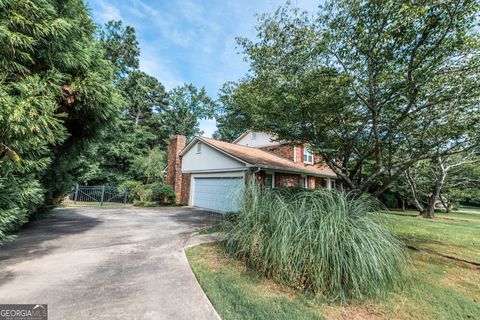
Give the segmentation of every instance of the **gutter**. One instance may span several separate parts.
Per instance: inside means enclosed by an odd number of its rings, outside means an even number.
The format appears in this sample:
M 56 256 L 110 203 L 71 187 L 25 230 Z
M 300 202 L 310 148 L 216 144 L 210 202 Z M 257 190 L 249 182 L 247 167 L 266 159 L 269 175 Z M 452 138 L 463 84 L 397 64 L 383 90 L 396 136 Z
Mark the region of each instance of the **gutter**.
M 331 174 L 325 173 L 326 174 L 319 173 L 315 171 L 300 169 L 294 169 L 271 166 L 267 166 L 259 164 L 247 164 L 248 169 L 249 168 L 256 168 L 258 169 L 254 172 L 258 172 L 261 169 L 269 169 L 276 170 L 281 172 L 290 173 L 292 172 L 297 173 L 302 173 L 320 177 L 337 178 L 338 178 L 335 174 Z

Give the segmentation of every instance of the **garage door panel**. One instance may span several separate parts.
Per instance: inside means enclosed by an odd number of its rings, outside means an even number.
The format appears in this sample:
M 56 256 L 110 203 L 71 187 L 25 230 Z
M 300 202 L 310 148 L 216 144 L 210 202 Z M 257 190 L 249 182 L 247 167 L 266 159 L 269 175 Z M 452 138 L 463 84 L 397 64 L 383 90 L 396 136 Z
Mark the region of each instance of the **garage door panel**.
M 199 207 L 223 212 L 236 211 L 239 209 L 241 200 L 243 195 L 244 182 L 243 178 L 235 177 L 229 178 L 194 178 L 194 186 L 193 205 Z

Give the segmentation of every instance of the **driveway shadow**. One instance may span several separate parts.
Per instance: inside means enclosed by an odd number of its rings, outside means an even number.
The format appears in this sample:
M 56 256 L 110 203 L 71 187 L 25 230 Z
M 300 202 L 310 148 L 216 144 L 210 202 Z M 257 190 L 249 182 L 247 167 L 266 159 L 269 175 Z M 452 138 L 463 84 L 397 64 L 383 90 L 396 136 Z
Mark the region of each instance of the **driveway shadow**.
M 189 208 L 187 211 L 178 213 L 171 216 L 171 219 L 177 223 L 187 225 L 191 227 L 203 227 L 215 224 L 221 221 L 223 215 L 220 213 L 199 209 L 193 208 Z
M 17 238 L 12 241 L 0 245 L 0 262 L 13 258 L 24 260 L 42 256 L 54 250 L 57 246 L 55 245 L 45 245 L 44 242 L 58 238 L 62 236 L 81 233 L 93 228 L 102 222 L 102 220 L 80 214 L 74 209 L 63 209 L 59 210 L 55 210 L 53 214 L 47 218 L 40 220 L 30 222 L 23 226 L 17 234 Z

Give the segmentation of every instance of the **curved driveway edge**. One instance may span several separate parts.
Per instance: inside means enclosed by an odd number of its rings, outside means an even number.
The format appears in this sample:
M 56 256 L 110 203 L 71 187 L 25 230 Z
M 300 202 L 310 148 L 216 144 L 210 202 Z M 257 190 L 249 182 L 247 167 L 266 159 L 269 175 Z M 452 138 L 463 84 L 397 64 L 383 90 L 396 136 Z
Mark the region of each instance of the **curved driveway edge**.
M 218 215 L 197 209 L 181 207 L 173 208 L 136 208 L 122 207 L 118 208 L 58 208 L 50 218 L 28 224 L 20 233 L 17 239 L 0 247 L 0 303 L 48 303 L 49 319 L 218 319 L 218 315 L 198 283 L 190 267 L 183 249 L 188 242 L 192 233 L 212 224 L 218 220 Z

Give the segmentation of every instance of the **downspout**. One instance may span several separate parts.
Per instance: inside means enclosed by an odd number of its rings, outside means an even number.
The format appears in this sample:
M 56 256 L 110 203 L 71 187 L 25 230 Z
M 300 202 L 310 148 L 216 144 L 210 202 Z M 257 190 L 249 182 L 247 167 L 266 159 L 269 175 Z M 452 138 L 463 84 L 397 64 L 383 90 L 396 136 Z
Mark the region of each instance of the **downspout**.
M 256 173 L 257 173 L 262 169 L 259 167 L 257 167 L 256 170 L 253 171 L 253 177 L 256 181 Z

